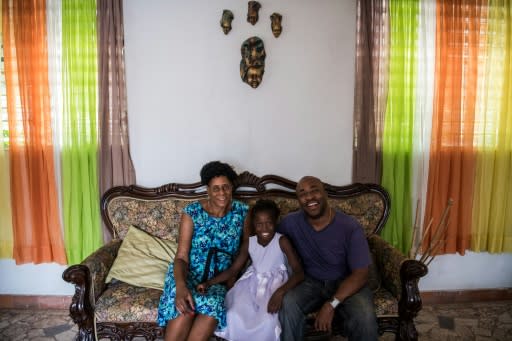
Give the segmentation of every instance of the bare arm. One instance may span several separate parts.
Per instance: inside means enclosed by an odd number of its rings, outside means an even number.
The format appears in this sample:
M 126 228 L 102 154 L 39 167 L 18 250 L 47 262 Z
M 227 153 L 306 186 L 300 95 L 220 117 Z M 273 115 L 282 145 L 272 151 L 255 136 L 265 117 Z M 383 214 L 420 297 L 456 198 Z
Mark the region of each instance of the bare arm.
M 348 297 L 354 294 L 360 290 L 367 282 L 368 278 L 368 267 L 365 268 L 355 269 L 339 286 L 334 296 L 342 302 Z
M 342 302 L 348 297 L 359 291 L 367 282 L 368 276 L 368 267 L 363 268 L 354 269 L 350 275 L 345 280 L 341 282 L 334 296 L 341 302 Z M 328 300 L 322 306 L 317 316 L 315 323 L 315 328 L 319 330 L 326 331 L 331 329 L 332 320 L 334 316 L 334 309 Z
M 178 246 L 174 261 L 174 274 L 176 285 L 176 292 L 175 305 L 177 309 L 181 314 L 192 312 L 194 309 L 194 303 L 190 292 L 186 285 L 186 278 L 188 274 L 189 260 L 189 254 L 191 246 L 191 242 L 193 233 L 193 222 L 190 216 L 184 213 L 183 213 L 181 217 Z
M 205 293 L 208 287 L 217 284 L 225 282 L 230 279 L 238 275 L 238 274 L 243 268 L 248 258 L 248 241 L 243 241 L 238 254 L 231 266 L 227 269 L 223 271 L 216 276 L 210 279 L 203 283 L 201 283 L 197 286 L 197 290 L 201 293 Z
M 243 232 L 242 241 L 239 251 L 235 259 L 230 267 L 216 276 L 197 286 L 197 290 L 201 293 L 205 293 L 208 287 L 212 286 L 212 285 L 225 282 L 231 279 L 234 279 L 243 268 L 246 263 L 249 256 L 248 250 L 249 240 L 249 229 L 247 219 L 247 217 L 244 223 L 244 228 Z
M 269 313 L 277 313 L 281 307 L 283 297 L 285 293 L 294 287 L 304 279 L 304 272 L 301 263 L 297 254 L 290 241 L 287 237 L 283 235 L 280 238 L 279 242 L 281 249 L 286 256 L 289 264 L 292 270 L 292 274 L 286 282 L 274 292 L 269 301 L 267 309 Z

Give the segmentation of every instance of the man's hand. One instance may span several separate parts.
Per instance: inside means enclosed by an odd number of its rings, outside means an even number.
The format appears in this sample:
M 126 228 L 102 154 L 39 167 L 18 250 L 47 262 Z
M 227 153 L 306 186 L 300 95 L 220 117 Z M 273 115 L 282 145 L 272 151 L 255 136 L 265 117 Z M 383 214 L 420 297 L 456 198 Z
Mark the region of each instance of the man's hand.
M 330 332 L 334 315 L 334 309 L 329 302 L 325 302 L 319 311 L 316 318 L 315 323 L 315 329 L 321 331 L 326 331 Z

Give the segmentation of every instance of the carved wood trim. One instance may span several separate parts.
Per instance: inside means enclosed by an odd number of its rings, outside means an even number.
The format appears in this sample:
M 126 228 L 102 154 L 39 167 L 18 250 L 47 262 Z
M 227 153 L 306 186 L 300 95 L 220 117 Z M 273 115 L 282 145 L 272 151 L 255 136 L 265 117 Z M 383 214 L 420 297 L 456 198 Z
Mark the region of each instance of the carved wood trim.
M 414 319 L 422 308 L 422 302 L 418 286 L 419 279 L 428 273 L 428 268 L 422 263 L 416 260 L 408 259 L 401 264 L 400 274 L 402 286 L 401 295 L 398 305 L 399 311 L 399 324 L 398 328 L 397 339 L 402 340 L 410 340 L 414 341 L 418 339 L 418 334 L 414 324 Z
M 113 225 L 108 214 L 108 203 L 115 198 L 124 196 L 148 200 L 153 199 L 177 198 L 186 199 L 197 199 L 206 197 L 206 187 L 199 182 L 189 184 L 177 183 L 171 183 L 152 188 L 135 185 L 114 187 L 105 192 L 101 200 L 101 215 L 106 225 L 113 235 Z M 278 196 L 290 198 L 296 198 L 295 191 L 297 182 L 285 178 L 277 175 L 265 175 L 261 177 L 257 176 L 250 172 L 246 171 L 240 173 L 234 184 L 234 197 L 238 199 L 247 199 L 258 198 L 268 196 Z M 324 182 L 325 189 L 329 198 L 347 198 L 370 192 L 376 194 L 381 197 L 384 203 L 384 212 L 374 232 L 379 234 L 389 216 L 391 202 L 388 192 L 381 185 L 356 183 L 343 186 L 332 185 Z
M 98 339 L 107 338 L 111 340 L 131 340 L 135 337 L 143 337 L 147 340 L 152 341 L 158 338 L 163 338 L 164 336 L 165 329 L 158 326 L 156 323 L 146 322 L 118 323 L 102 322 L 96 325 Z
M 75 293 L 72 298 L 72 302 L 69 308 L 70 316 L 75 323 L 77 324 L 79 329 L 77 337 L 78 340 L 93 340 L 93 335 L 94 323 L 93 319 L 94 311 L 93 307 L 89 304 L 90 289 L 92 284 L 91 281 L 91 276 L 88 267 L 81 265 L 72 265 L 64 271 L 62 276 L 64 280 L 75 285 Z

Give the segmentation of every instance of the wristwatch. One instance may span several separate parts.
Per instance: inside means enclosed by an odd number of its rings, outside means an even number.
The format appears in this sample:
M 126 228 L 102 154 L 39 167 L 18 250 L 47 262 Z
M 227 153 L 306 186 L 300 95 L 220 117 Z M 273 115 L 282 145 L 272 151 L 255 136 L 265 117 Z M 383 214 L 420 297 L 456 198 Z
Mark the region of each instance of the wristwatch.
M 333 297 L 333 299 L 329 302 L 330 304 L 333 308 L 333 309 L 337 309 L 335 308 L 342 302 L 335 297 Z

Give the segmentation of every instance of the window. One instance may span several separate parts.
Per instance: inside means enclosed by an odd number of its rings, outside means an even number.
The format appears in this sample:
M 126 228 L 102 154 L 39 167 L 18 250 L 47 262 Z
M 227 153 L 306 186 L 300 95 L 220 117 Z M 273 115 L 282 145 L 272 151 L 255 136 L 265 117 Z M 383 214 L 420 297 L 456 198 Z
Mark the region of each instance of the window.
M 3 45 L 1 43 L 0 54 L 1 52 L 0 69 L 0 103 L 1 107 L 0 128 L 2 137 L 1 141 L 3 141 L 3 148 L 7 150 L 9 143 L 8 127 L 7 114 L 7 108 L 6 89 L 4 68 Z

